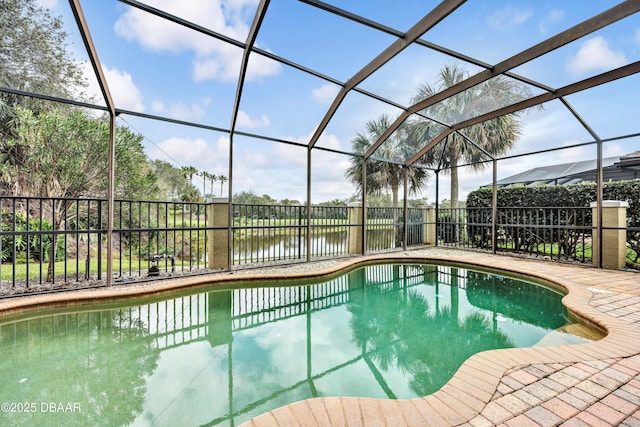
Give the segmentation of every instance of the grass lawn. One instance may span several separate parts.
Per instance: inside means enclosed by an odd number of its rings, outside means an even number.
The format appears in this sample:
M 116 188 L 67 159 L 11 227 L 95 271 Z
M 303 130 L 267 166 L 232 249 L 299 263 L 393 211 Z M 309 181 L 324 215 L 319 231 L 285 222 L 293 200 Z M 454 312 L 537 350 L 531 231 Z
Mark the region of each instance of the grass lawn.
M 48 262 L 42 263 L 33 261 L 29 263 L 16 263 L 15 268 L 16 280 L 25 280 L 27 277 L 27 266 L 29 270 L 29 279 L 38 279 L 42 268 L 42 277 L 46 278 L 48 266 Z M 151 262 L 146 259 L 130 258 L 123 258 L 122 262 L 116 257 L 113 258 L 113 268 L 114 272 L 119 271 L 127 272 L 130 268 L 136 272 L 140 266 L 142 272 L 146 274 L 148 268 Z M 80 260 L 77 264 L 75 259 L 66 261 L 66 274 L 69 276 L 75 276 L 77 272 L 80 276 L 84 276 L 86 269 L 86 260 Z M 1 267 L 1 280 L 7 280 L 11 281 L 13 277 L 13 267 L 11 263 L 3 263 Z M 55 263 L 55 272 L 56 276 L 62 276 L 65 272 L 65 261 L 59 261 Z M 166 268 L 171 270 L 171 261 L 167 259 L 162 259 L 158 261 L 158 266 L 163 272 Z M 98 261 L 95 257 L 91 259 L 89 267 L 89 273 L 94 274 L 98 272 Z M 176 268 L 184 266 L 189 267 L 188 261 L 176 260 Z M 106 255 L 103 255 L 101 268 L 103 273 L 107 271 Z

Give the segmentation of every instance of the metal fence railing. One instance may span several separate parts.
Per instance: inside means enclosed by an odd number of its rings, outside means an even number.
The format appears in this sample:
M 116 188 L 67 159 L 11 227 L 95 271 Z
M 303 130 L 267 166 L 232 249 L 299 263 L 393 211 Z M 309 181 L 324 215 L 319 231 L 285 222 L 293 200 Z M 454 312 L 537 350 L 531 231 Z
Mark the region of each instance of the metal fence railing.
M 640 224 L 636 225 L 627 225 L 627 243 L 628 247 L 627 252 L 627 261 L 634 269 L 640 270 Z
M 424 246 L 424 227 L 427 223 L 424 219 L 424 208 L 407 208 L 407 215 L 408 220 L 405 229 L 405 222 L 402 208 L 382 207 L 369 207 L 367 210 L 367 252 L 376 252 L 394 249 L 401 249 L 405 243 L 407 247 L 413 247 Z
M 233 236 L 233 264 L 237 265 L 292 260 L 305 260 L 308 254 L 307 245 L 307 207 L 299 205 L 267 205 L 233 204 L 234 223 L 232 228 Z M 348 207 L 338 207 L 312 206 L 310 215 L 311 231 L 309 249 L 311 257 L 320 257 L 341 256 L 347 254 L 347 244 L 350 230 L 354 225 L 348 222 Z
M 361 228 L 361 219 L 350 213 L 350 206 L 312 206 L 310 215 L 311 227 L 311 237 L 309 241 L 310 255 L 307 250 L 307 217 L 306 206 L 234 204 L 233 247 L 233 263 L 237 265 L 289 260 L 302 260 L 309 256 L 313 258 L 324 257 L 337 257 L 349 254 L 349 240 L 356 238 L 355 232 Z M 367 252 L 377 252 L 404 247 L 405 227 L 402 208 L 382 207 L 369 207 L 367 211 Z M 424 245 L 424 209 L 412 208 L 408 210 L 409 223 L 406 228 L 406 245 L 413 247 Z
M 546 257 L 550 259 L 592 262 L 592 226 L 591 207 L 498 207 L 497 214 L 495 243 L 497 252 L 509 252 Z M 483 249 L 491 249 L 493 244 L 492 208 L 460 208 L 458 209 L 441 209 L 438 215 L 438 236 L 442 244 L 457 247 Z
M 403 211 L 401 208 L 385 207 L 369 207 L 367 210 L 367 224 L 366 228 L 367 232 L 367 251 L 375 252 L 402 247 L 403 227 L 402 215 Z
M 89 282 L 105 280 L 107 270 L 107 201 L 99 199 L 51 199 L 2 196 L 0 200 L 1 223 L 0 240 L 0 274 L 2 286 L 14 288 L 36 288 L 70 282 Z M 158 272 L 174 273 L 207 269 L 206 255 L 207 249 L 207 213 L 205 204 L 195 203 L 118 200 L 114 202 L 114 216 L 113 233 L 111 238 L 113 275 L 114 280 L 134 280 L 149 276 L 150 267 L 155 266 Z
M 312 206 L 311 211 L 311 242 L 310 247 L 311 253 L 311 257 L 335 257 L 347 255 L 349 252 L 348 243 L 357 224 L 352 224 L 349 218 L 349 207 L 343 206 Z
M 305 256 L 306 250 L 303 245 L 306 240 L 306 213 L 303 206 L 278 206 L 268 205 L 234 204 L 233 209 L 233 246 L 232 250 L 233 258 L 233 264 L 247 264 L 259 262 L 301 259 Z
M 366 225 L 362 225 L 362 210 L 358 207 L 336 206 L 312 206 L 310 213 L 304 205 L 269 205 L 233 204 L 231 210 L 232 224 L 214 227 L 212 204 L 198 203 L 118 200 L 114 203 L 113 232 L 111 236 L 112 281 L 150 280 L 157 276 L 200 274 L 228 268 L 227 260 L 220 264 L 212 261 L 222 246 L 231 256 L 231 268 L 269 263 L 283 263 L 322 258 L 331 258 L 363 253 L 361 242 L 366 242 L 365 253 L 421 247 L 428 242 L 452 247 L 492 250 L 495 241 L 496 252 L 518 253 L 555 260 L 567 260 L 588 263 L 593 259 L 593 227 L 591 208 L 544 207 L 498 207 L 494 237 L 491 208 L 440 209 L 437 215 L 424 208 L 408 208 L 404 219 L 404 208 L 370 207 L 366 209 Z M 108 248 L 107 201 L 99 199 L 54 199 L 2 196 L 0 200 L 1 223 L 0 234 L 0 293 L 24 293 L 63 287 L 70 283 L 75 287 L 98 285 L 106 280 Z M 627 229 L 627 261 L 637 266 L 640 255 L 640 227 L 629 222 Z M 222 216 L 229 216 L 225 207 Z

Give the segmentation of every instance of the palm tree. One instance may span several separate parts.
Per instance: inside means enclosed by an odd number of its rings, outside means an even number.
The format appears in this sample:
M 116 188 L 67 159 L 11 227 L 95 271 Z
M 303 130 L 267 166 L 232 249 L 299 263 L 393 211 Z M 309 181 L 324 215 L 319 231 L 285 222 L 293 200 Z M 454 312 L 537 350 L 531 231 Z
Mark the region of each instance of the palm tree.
M 198 171 L 195 167 L 191 166 L 182 166 L 181 169 L 185 178 L 186 179 L 188 183 L 192 185 L 193 179 L 193 175 L 197 173 Z
M 209 178 L 210 178 L 211 182 L 211 190 L 212 196 L 214 193 L 214 183 L 219 180 L 219 177 L 217 175 L 213 174 L 211 174 Z
M 369 158 L 366 163 L 367 171 L 367 178 L 366 185 L 368 194 L 378 195 L 387 189 L 391 189 L 393 207 L 398 208 L 398 194 L 399 186 L 403 181 L 404 161 L 417 151 L 416 147 L 417 139 L 408 137 L 406 126 L 401 126 L 376 152 L 376 157 L 391 160 L 399 163 L 393 163 Z M 388 128 L 392 122 L 389 116 L 384 114 L 374 120 L 367 122 L 365 132 L 359 132 L 352 142 L 352 147 L 356 153 L 363 154 L 371 147 Z M 410 193 L 416 194 L 427 181 L 428 177 L 422 168 L 408 167 L 408 173 L 409 185 L 408 189 Z M 363 158 L 353 156 L 351 160 L 351 166 L 346 170 L 345 175 L 361 192 L 362 188 L 362 172 Z
M 226 181 L 228 181 L 228 179 L 227 177 L 223 175 L 219 175 L 217 178 L 218 182 L 219 180 L 221 184 L 221 187 L 220 196 L 222 196 L 223 190 L 223 186 Z
M 346 308 L 351 314 L 349 325 L 352 330 L 352 342 L 371 360 L 383 370 L 397 369 L 407 375 L 410 388 L 419 396 L 430 394 L 442 387 L 468 358 L 476 353 L 493 348 L 508 348 L 516 346 L 504 332 L 494 329 L 489 319 L 479 311 L 470 311 L 460 319 L 456 301 L 451 301 L 451 305 L 435 310 L 431 308 L 431 301 L 421 292 L 397 281 L 397 277 L 407 277 L 394 273 L 394 283 L 398 286 L 391 289 L 363 280 L 363 285 L 366 289 L 366 304 L 360 289 L 354 288 Z M 458 292 L 458 287 L 451 289 L 452 296 Z M 447 286 L 437 281 L 442 287 Z M 420 329 L 415 328 L 420 323 Z
M 181 200 L 190 202 L 198 200 L 198 190 L 192 185 L 193 179 L 193 175 L 199 171 L 195 167 L 191 166 L 182 166 L 181 170 L 186 181 L 188 185 L 187 187 L 181 196 Z
M 209 176 L 209 173 L 205 171 L 202 171 L 197 173 L 197 175 L 201 177 L 203 181 L 203 191 L 202 195 L 204 200 L 206 201 L 206 186 L 207 180 Z
M 420 111 L 425 115 L 448 124 L 455 124 L 473 117 L 514 103 L 531 96 L 530 90 L 521 83 L 503 76 L 498 76 Z M 484 168 L 488 163 L 478 163 L 482 160 L 488 160 L 481 150 L 469 143 L 459 133 L 453 132 L 441 144 L 446 144 L 443 150 L 430 150 L 434 153 L 420 160 L 423 164 L 438 165 L 451 173 L 451 209 L 457 208 L 459 190 L 458 177 L 458 165 L 462 163 L 470 163 L 473 170 L 478 171 Z M 465 128 L 462 132 L 490 154 L 497 156 L 505 153 L 513 147 L 521 134 L 521 126 L 518 113 L 513 113 Z M 455 64 L 443 68 L 440 72 L 435 86 L 425 84 L 418 87 L 418 93 L 411 102 L 416 103 L 457 84 L 468 78 L 468 72 Z M 420 119 L 409 124 L 413 127 L 412 134 L 424 140 L 424 136 L 430 134 L 432 138 L 445 128 L 426 119 Z

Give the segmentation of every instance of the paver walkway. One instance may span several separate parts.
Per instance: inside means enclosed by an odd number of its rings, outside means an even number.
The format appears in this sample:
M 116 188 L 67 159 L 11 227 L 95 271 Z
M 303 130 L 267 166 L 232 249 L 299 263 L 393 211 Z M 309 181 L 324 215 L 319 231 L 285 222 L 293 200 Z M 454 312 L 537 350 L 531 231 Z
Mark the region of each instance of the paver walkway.
M 640 426 L 640 355 L 621 358 L 606 358 L 570 363 L 546 364 L 534 364 L 508 370 L 501 379 L 495 393 L 479 415 L 470 420 L 466 425 L 481 426 L 503 425 L 508 426 L 539 425 L 546 426 L 564 425 L 569 426 Z M 640 329 L 640 297 L 628 294 L 595 292 L 588 304 L 607 314 L 626 321 Z M 631 280 L 639 281 L 638 273 Z

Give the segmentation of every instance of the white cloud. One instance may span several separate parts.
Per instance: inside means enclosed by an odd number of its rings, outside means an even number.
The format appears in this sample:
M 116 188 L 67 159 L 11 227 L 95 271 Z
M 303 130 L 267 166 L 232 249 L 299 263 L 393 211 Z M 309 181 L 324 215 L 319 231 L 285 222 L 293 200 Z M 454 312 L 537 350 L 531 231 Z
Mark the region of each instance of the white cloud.
M 181 102 L 178 102 L 171 105 L 168 110 L 168 114 L 172 117 L 180 120 L 189 121 L 189 120 L 193 121 L 201 118 L 205 116 L 205 111 L 200 105 L 196 104 L 187 105 Z
M 243 54 L 242 49 L 134 8 L 130 8 L 115 22 L 115 30 L 117 34 L 127 40 L 139 43 L 144 48 L 154 52 L 178 54 L 191 51 L 194 56 L 192 63 L 194 80 L 198 82 L 213 79 L 224 81 L 233 81 L 238 78 L 240 62 Z M 228 1 L 222 0 L 206 2 L 198 0 L 185 0 L 178 2 L 170 0 L 155 0 L 146 2 L 155 7 L 237 40 L 244 41 L 249 30 L 247 13 L 252 10 L 246 6 L 256 3 L 255 1 Z M 280 65 L 261 56 L 257 56 L 255 67 L 250 67 L 246 78 L 251 81 L 280 72 Z
M 320 87 L 312 90 L 312 95 L 314 99 L 318 102 L 322 104 L 330 104 L 335 98 L 339 91 L 338 86 L 331 84 L 325 84 Z
M 318 145 L 327 148 L 337 150 L 345 150 L 340 140 L 337 136 L 330 134 L 323 133 L 320 137 L 318 141 Z
M 555 104 L 547 104 L 544 112 L 533 112 L 532 116 L 527 116 L 522 122 L 522 135 L 514 149 L 514 153 L 534 151 L 541 149 L 548 148 L 549 139 L 549 135 L 555 135 L 555 141 L 561 141 L 567 133 L 565 127 L 569 124 L 565 112 Z
M 559 164 L 569 162 L 585 160 L 589 159 L 591 154 L 593 150 L 586 146 L 582 146 L 574 147 L 565 149 L 558 151 L 553 152 L 553 158 L 551 159 L 549 164 Z M 561 144 L 562 147 L 568 147 L 578 144 L 582 141 L 567 141 Z
M 188 105 L 180 101 L 172 103 L 167 107 L 161 99 L 155 99 L 152 103 L 151 108 L 154 113 L 159 114 L 163 114 L 176 119 L 187 121 L 196 121 L 206 116 L 206 112 L 205 107 L 211 103 L 210 98 L 206 98 L 201 102 Z
M 313 201 L 320 202 L 328 200 L 349 198 L 357 190 L 354 186 L 345 176 L 345 172 L 351 165 L 349 156 L 318 150 L 314 150 L 312 154 L 313 169 L 312 174 L 313 181 L 312 185 Z M 328 147 L 339 144 L 339 140 L 330 134 L 328 143 L 320 143 L 324 146 Z
M 146 151 L 149 158 L 167 161 L 174 164 L 178 167 L 183 166 L 193 166 L 200 171 L 208 171 L 212 173 L 227 175 L 227 171 L 229 148 L 229 142 L 228 137 L 220 137 L 211 143 L 203 138 L 190 138 L 170 137 L 155 145 L 148 147 Z
M 511 6 L 509 6 L 496 10 L 487 16 L 487 22 L 490 27 L 498 31 L 503 31 L 517 27 L 526 22 L 534 14 L 532 9 L 521 10 Z
M 565 11 L 560 9 L 551 9 L 539 23 L 539 29 L 541 33 L 546 33 L 549 25 L 562 21 L 565 15 Z
M 127 8 L 126 12 L 117 19 L 114 27 L 117 34 L 130 41 L 136 41 L 146 48 L 153 51 L 178 53 L 187 50 L 192 50 L 201 55 L 211 53 L 211 38 L 164 19 L 134 8 Z M 146 2 L 151 6 L 208 28 L 225 35 L 242 41 L 248 32 L 248 26 L 238 22 L 228 26 L 223 12 L 223 2 L 219 1 L 204 2 L 199 0 L 185 0 L 178 2 L 170 0 L 155 0 Z
M 135 84 L 131 75 L 127 72 L 105 67 L 105 76 L 108 82 L 111 93 L 117 106 L 124 109 L 130 109 L 138 111 L 144 111 L 144 106 L 142 100 L 142 96 Z
M 132 76 L 128 72 L 108 67 L 103 65 L 103 72 L 105 76 L 109 90 L 117 108 L 132 110 L 142 112 L 145 108 L 142 96 L 139 90 L 135 84 Z M 87 89 L 88 95 L 94 97 L 99 100 L 103 99 L 97 79 L 90 64 L 87 61 L 83 66 L 84 73 L 87 78 L 89 85 Z
M 583 42 L 575 56 L 571 58 L 567 66 L 568 70 L 574 75 L 581 75 L 591 71 L 606 70 L 615 68 L 624 65 L 628 62 L 623 52 L 615 51 L 610 49 L 605 38 L 601 36 L 597 36 Z
M 256 143 L 250 145 L 240 144 L 234 148 L 234 182 L 233 192 L 252 191 L 258 194 L 268 194 L 276 200 L 287 198 L 303 201 L 307 198 L 306 187 L 307 159 L 306 148 L 277 143 Z M 312 199 L 315 203 L 337 198 L 344 199 L 352 195 L 354 187 L 344 178 L 344 172 L 349 165 L 349 156 L 318 150 L 312 150 Z M 335 135 L 323 134 L 318 144 L 324 147 L 340 149 L 342 144 Z M 286 136 L 282 139 L 305 144 L 309 142 L 312 132 L 308 134 L 294 137 Z
M 239 110 L 237 116 L 237 126 L 241 128 L 249 129 L 253 129 L 263 127 L 270 127 L 270 120 L 266 115 L 262 115 L 259 119 L 252 119 L 246 112 Z
M 272 156 L 272 153 L 265 151 L 249 150 L 244 152 L 242 156 L 242 165 L 249 168 L 254 171 L 269 169 L 267 170 L 280 169 L 273 163 L 274 156 Z M 260 182 L 264 182 L 262 179 Z
M 276 75 L 281 72 L 281 65 L 275 61 L 256 53 L 252 53 L 249 58 L 247 73 L 245 77 L 246 81 L 252 82 L 253 81 L 258 81 L 266 77 Z
M 222 78 L 221 73 L 228 74 L 231 67 L 221 70 L 219 65 L 219 61 L 215 58 L 206 58 L 204 59 L 194 59 L 193 64 L 193 75 L 194 81 L 199 82 L 219 78 L 227 81 L 231 81 L 232 77 L 228 75 Z
M 151 108 L 154 113 L 160 113 L 164 111 L 164 103 L 160 100 L 154 100 L 153 102 L 152 100 Z
M 616 143 L 606 143 L 603 147 L 603 157 L 617 157 L 622 156 L 629 153 L 629 152 L 625 147 L 620 144 Z

